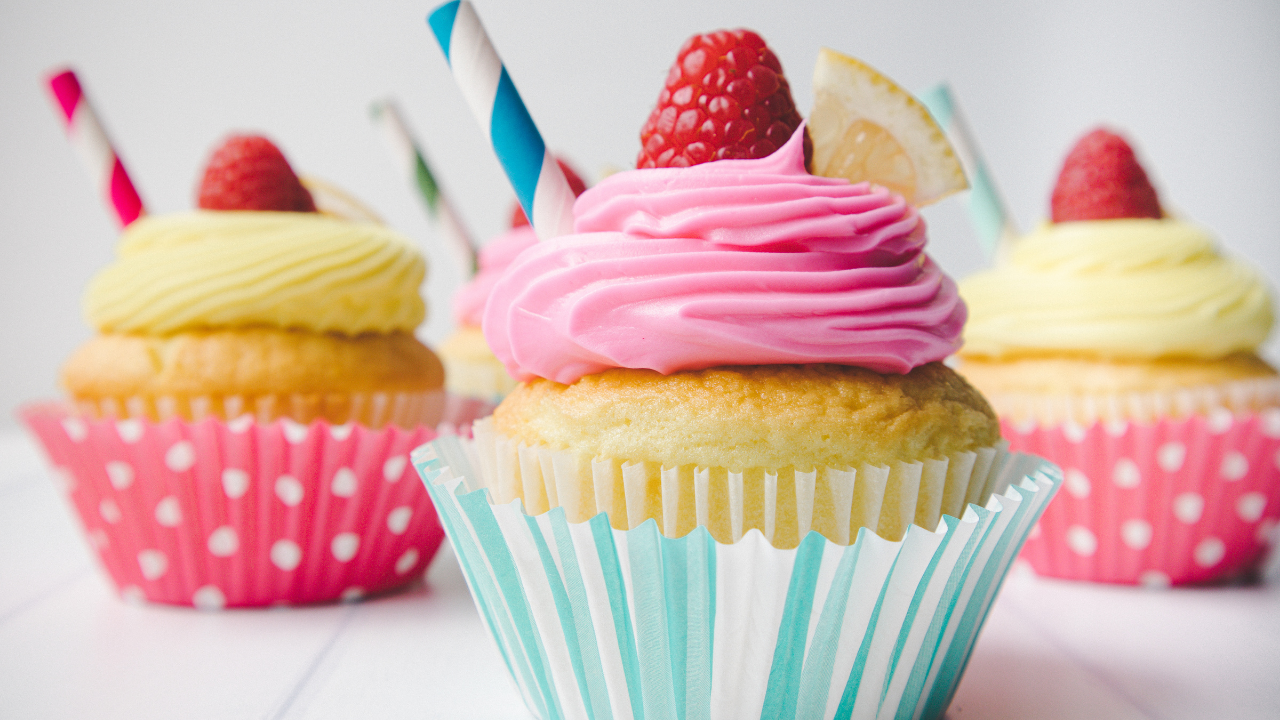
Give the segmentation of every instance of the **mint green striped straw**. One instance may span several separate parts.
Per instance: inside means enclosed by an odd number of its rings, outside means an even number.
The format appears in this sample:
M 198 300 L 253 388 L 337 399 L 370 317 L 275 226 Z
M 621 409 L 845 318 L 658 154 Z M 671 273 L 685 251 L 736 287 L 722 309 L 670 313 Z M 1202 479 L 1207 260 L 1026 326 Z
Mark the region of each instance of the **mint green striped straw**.
M 472 237 L 448 198 L 441 190 L 420 147 L 411 134 L 395 102 L 389 98 L 374 103 L 371 109 L 373 118 L 382 131 L 393 156 L 402 165 L 402 170 L 417 188 L 428 212 L 434 234 L 445 238 L 446 244 L 463 270 L 465 278 L 471 278 L 478 270 L 477 255 Z
M 956 102 L 948 84 L 942 83 L 919 97 L 943 129 L 959 155 L 970 181 L 969 209 L 971 219 L 988 259 L 992 260 L 1002 256 L 1011 246 L 1018 236 L 1018 230 L 987 168 L 975 139 Z

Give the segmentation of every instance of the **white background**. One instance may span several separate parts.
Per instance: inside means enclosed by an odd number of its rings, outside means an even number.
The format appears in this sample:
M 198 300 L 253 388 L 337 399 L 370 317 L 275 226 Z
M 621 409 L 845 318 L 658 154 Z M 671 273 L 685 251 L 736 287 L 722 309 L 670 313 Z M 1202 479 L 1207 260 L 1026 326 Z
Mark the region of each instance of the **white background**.
M 607 166 L 629 167 L 638 149 L 638 133 L 682 41 L 692 33 L 741 26 L 759 30 L 781 59 L 802 113 L 811 105 L 810 73 L 820 45 L 860 57 L 918 93 L 945 79 L 951 83 L 1018 222 L 1025 230 L 1043 216 L 1061 158 L 1079 135 L 1103 121 L 1131 135 L 1168 208 L 1212 228 L 1231 252 L 1254 261 L 1273 282 L 1280 277 L 1280 201 L 1280 3 L 1081 0 L 1066 2 L 783 2 L 759 0 L 699 4 L 661 1 L 628 4 L 478 0 L 478 10 L 550 147 L 571 157 L 591 180 Z M 298 170 L 336 182 L 373 206 L 392 225 L 422 244 L 433 264 L 427 290 L 433 310 L 423 335 L 436 343 L 452 328 L 447 302 L 457 285 L 455 266 L 428 236 L 424 212 L 368 119 L 371 100 L 397 97 L 444 184 L 478 237 L 487 238 L 503 228 L 513 198 L 503 174 L 464 105 L 424 19 L 434 3 L 261 0 L 194 4 L 143 0 L 2 0 L 0 9 L 0 428 L 11 424 L 17 403 L 56 394 L 56 366 L 91 332 L 80 317 L 80 294 L 88 278 L 110 260 L 117 231 L 67 143 L 41 80 L 48 69 L 70 63 L 78 72 L 151 212 L 189 210 L 206 153 L 229 130 L 258 130 L 275 137 Z M 962 276 L 984 265 L 961 198 L 928 209 L 934 255 L 953 275 Z

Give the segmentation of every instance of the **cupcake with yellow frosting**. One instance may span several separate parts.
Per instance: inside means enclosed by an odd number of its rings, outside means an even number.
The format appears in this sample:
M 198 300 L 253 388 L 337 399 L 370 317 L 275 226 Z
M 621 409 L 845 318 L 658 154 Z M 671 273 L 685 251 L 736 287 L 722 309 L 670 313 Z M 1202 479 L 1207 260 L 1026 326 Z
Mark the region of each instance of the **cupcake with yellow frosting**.
M 124 230 L 115 261 L 92 280 L 85 295 L 85 316 L 98 332 L 65 363 L 60 378 L 73 403 L 70 411 L 43 405 L 25 413 L 56 465 L 75 480 L 68 487 L 91 541 L 124 595 L 160 602 L 212 607 L 313 601 L 358 596 L 405 583 L 421 571 L 442 539 L 439 523 L 422 487 L 405 481 L 408 450 L 433 436 L 444 403 L 442 363 L 412 334 L 426 314 L 419 291 L 426 263 L 409 241 L 379 223 L 350 220 L 319 208 L 276 147 L 259 136 L 232 136 L 215 152 L 204 175 L 196 212 L 142 217 Z
M 1052 219 L 1013 245 L 1005 263 L 962 281 L 960 290 L 970 310 L 959 370 L 986 395 L 1004 422 L 1012 447 L 1045 455 L 1063 465 L 1066 491 L 1046 513 L 1024 554 L 1038 571 L 1054 576 L 1115 582 L 1160 584 L 1210 581 L 1247 572 L 1257 564 L 1280 509 L 1280 473 L 1273 458 L 1280 447 L 1280 379 L 1256 353 L 1272 325 L 1272 300 L 1265 280 L 1248 265 L 1223 254 L 1207 230 L 1162 211 L 1156 193 L 1125 140 L 1105 130 L 1095 130 L 1078 143 L 1066 160 L 1053 195 Z

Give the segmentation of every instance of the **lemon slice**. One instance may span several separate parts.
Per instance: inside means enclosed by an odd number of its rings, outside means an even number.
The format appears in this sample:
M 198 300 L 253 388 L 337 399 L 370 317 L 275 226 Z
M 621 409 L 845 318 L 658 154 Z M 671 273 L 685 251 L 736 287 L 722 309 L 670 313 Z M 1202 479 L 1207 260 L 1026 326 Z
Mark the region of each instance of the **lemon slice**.
M 924 105 L 890 79 L 865 63 L 826 48 L 821 48 L 814 74 L 814 105 L 808 119 L 808 128 L 813 144 L 812 172 L 818 175 L 844 178 L 854 182 L 870 181 L 901 195 L 914 206 L 923 206 L 968 187 L 961 163 L 944 133 Z
M 311 176 L 300 176 L 299 179 L 303 186 L 310 192 L 317 211 L 323 214 L 355 222 L 365 222 L 377 224 L 384 224 L 382 220 L 374 211 L 345 191 L 330 183 Z

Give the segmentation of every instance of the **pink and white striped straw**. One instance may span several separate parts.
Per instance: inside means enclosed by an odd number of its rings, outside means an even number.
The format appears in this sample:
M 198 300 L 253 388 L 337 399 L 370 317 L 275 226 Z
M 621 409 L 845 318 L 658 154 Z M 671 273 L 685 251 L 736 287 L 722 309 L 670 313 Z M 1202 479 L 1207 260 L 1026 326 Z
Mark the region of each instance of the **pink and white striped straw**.
M 107 201 L 122 229 L 145 213 L 142 201 L 90 104 L 74 71 L 68 69 L 49 76 L 47 83 L 64 119 L 68 136 L 90 177 Z

